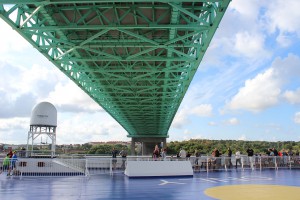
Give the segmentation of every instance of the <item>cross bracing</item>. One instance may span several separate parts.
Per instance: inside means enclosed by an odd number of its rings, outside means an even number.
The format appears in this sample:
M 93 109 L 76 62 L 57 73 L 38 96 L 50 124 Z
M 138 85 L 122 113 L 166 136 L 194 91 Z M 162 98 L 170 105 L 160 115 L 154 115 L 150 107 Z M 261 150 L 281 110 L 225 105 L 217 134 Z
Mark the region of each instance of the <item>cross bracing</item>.
M 3 19 L 83 90 L 124 127 L 130 137 L 168 137 L 168 131 L 174 117 L 224 13 L 228 6 L 230 0 L 162 0 L 158 1 L 140 0 L 42 0 L 0 0 L 0 17 Z

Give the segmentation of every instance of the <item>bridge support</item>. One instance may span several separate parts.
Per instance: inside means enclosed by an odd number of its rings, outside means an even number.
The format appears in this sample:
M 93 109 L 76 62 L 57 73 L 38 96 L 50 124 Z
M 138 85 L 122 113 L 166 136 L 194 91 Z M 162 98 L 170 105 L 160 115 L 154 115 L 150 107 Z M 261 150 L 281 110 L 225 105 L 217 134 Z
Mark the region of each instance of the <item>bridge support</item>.
M 166 138 L 158 137 L 139 137 L 137 138 L 132 138 L 131 145 L 131 155 L 135 155 L 137 153 L 139 155 L 145 156 L 148 155 L 152 155 L 155 145 L 158 145 L 160 149 L 162 148 L 166 148 Z M 140 147 L 137 152 L 135 150 L 136 143 L 139 143 Z

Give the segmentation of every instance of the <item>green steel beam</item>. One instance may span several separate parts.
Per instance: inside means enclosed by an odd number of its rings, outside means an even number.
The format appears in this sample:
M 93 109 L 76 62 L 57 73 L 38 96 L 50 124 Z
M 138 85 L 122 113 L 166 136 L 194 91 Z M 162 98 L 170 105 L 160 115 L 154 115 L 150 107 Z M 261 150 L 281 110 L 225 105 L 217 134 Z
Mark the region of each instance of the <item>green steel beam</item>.
M 91 3 L 89 4 L 100 3 L 109 3 L 122 2 L 126 3 L 130 2 L 135 3 L 156 2 L 164 3 L 177 2 L 192 2 L 196 3 L 201 2 L 205 3 L 208 2 L 224 2 L 224 0 L 160 0 L 156 1 L 150 0 L 116 0 L 118 1 L 114 0 L 0 0 L 0 4 L 34 4 L 36 5 L 45 4 L 49 5 L 54 4 L 84 4 Z
M 231 0 L 161 0 L 157 1 L 141 0 L 20 0 L 0 0 L 0 17 L 29 42 L 33 46 L 110 114 L 128 133 L 128 137 L 168 137 L 168 130 L 195 73 L 214 34 Z
M 147 25 L 119 25 L 115 24 L 111 25 L 74 25 L 56 26 L 38 27 L 40 26 L 24 27 L 20 27 L 26 31 L 33 31 L 37 30 L 42 31 L 51 31 L 55 29 L 58 30 L 66 31 L 67 30 L 71 31 L 90 30 L 97 30 L 101 29 L 108 30 L 130 30 L 134 29 L 134 30 L 138 29 L 147 30 L 147 29 L 152 30 L 152 29 L 167 30 L 173 28 L 181 30 L 203 31 L 210 29 L 209 28 L 208 26 L 201 26 L 200 27 L 198 23 L 191 23 L 189 26 L 185 25 L 157 25 L 153 24 Z

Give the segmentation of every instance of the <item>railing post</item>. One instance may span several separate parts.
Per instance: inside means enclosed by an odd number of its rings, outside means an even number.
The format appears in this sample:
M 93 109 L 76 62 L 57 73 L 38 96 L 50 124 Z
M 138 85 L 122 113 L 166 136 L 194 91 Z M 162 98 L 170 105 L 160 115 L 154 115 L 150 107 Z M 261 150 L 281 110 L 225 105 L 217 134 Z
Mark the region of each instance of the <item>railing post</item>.
M 85 176 L 89 176 L 88 165 L 88 160 L 85 156 Z
M 242 167 L 241 165 L 243 171 L 244 169 L 244 156 L 241 156 L 241 161 Z
M 291 158 L 289 154 L 288 158 L 289 164 L 290 171 L 291 169 L 291 159 L 289 158 Z
M 206 169 L 208 174 L 209 166 L 209 157 L 207 156 Z
M 110 158 L 110 175 L 113 175 L 112 164 L 112 158 Z
M 260 172 L 262 169 L 262 160 L 260 155 L 259 157 L 260 168 Z

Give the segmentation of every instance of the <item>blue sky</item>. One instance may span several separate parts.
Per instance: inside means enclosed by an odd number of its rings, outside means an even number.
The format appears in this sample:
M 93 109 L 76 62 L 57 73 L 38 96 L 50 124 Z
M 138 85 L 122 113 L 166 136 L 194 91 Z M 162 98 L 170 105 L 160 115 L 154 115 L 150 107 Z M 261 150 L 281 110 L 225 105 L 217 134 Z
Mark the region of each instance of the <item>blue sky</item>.
M 300 12 L 298 12 L 300 1 L 296 0 L 273 0 L 271 4 L 269 0 L 232 0 L 230 5 L 212 41 L 181 105 L 170 128 L 168 141 L 194 139 L 251 140 L 282 141 L 300 141 Z M 94 141 L 130 140 L 123 128 L 73 83 L 0 19 L 0 143 L 6 143 L 25 144 L 27 140 L 31 111 L 36 104 L 43 101 L 51 102 L 58 110 L 57 144 L 83 143 Z

